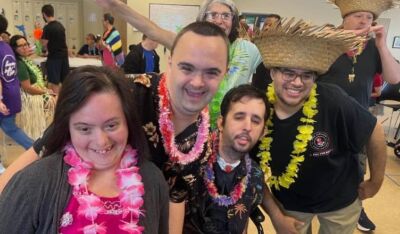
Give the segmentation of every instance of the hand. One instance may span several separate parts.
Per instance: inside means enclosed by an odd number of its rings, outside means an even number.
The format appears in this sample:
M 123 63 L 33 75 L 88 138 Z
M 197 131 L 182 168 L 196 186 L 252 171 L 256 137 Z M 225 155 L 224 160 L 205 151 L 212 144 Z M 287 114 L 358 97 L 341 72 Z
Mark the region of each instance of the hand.
M 370 180 L 365 181 L 361 182 L 358 189 L 359 199 L 362 200 L 373 197 L 379 190 L 381 186 L 382 182 L 374 182 Z
M 298 231 L 304 224 L 304 223 L 292 217 L 283 215 L 279 220 L 273 220 L 273 225 L 275 229 L 278 234 L 295 234 L 299 233 Z
M 386 43 L 386 34 L 385 29 L 383 25 L 375 25 L 377 26 L 373 26 L 370 28 L 370 32 L 373 32 L 375 35 L 375 43 L 377 47 L 378 48 L 382 48 L 387 46 Z
M 11 114 L 9 112 L 9 110 L 5 104 L 1 101 L 0 102 L 0 111 L 3 115 L 7 115 Z

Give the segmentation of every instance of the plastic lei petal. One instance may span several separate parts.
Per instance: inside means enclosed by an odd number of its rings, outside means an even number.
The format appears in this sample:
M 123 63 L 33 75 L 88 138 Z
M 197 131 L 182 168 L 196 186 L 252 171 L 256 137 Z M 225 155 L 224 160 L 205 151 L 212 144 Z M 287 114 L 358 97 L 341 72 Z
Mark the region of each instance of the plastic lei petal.
M 68 170 L 68 183 L 72 185 L 73 186 L 85 186 L 87 183 L 87 179 L 90 172 L 90 170 L 85 168 L 79 167 L 76 168 L 72 167 Z
M 119 228 L 122 230 L 131 234 L 140 234 L 144 231 L 144 227 L 140 226 L 139 226 L 137 222 L 123 222 L 123 224 L 119 225 Z
M 129 167 L 131 168 L 119 169 L 116 171 L 117 177 L 117 184 L 120 188 L 124 189 L 128 188 L 132 186 L 137 186 L 142 185 L 142 181 L 141 183 L 142 178 L 140 174 L 137 172 L 139 172 L 139 168 L 137 167 Z
M 92 194 L 88 195 L 83 195 L 77 198 L 80 205 L 78 209 L 78 214 L 81 215 L 85 216 L 85 218 L 89 220 L 96 219 L 98 214 L 103 211 L 104 211 L 103 204 L 99 197 L 96 196 Z
M 96 224 L 88 225 L 83 228 L 83 233 L 86 234 L 106 234 L 106 228 L 103 223 L 101 224 Z

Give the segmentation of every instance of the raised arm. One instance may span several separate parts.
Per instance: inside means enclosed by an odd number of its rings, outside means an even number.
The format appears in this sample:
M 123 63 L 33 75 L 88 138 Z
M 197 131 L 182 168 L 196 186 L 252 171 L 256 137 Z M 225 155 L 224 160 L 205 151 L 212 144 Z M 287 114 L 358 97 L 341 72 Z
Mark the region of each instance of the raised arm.
M 154 41 L 156 41 L 169 49 L 171 48 L 176 35 L 174 32 L 168 31 L 161 28 L 153 22 L 128 6 L 124 3 L 118 0 L 95 0 L 99 5 L 105 9 L 110 10 L 117 13 L 118 16 L 122 17 L 124 20 Z
M 394 58 L 388 48 L 386 42 L 386 33 L 384 28 L 381 24 L 376 26 L 372 26 L 370 30 L 374 32 L 376 36 L 375 40 L 377 48 L 379 52 L 381 58 L 382 68 L 382 75 L 384 80 L 391 84 L 396 84 L 400 82 L 400 65 Z

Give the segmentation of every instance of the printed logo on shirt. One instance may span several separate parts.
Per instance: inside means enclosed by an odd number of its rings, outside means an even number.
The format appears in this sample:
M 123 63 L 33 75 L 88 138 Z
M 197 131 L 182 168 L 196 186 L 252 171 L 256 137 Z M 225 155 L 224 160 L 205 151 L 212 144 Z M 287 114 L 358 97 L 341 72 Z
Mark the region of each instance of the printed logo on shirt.
M 5 82 L 12 82 L 16 77 L 17 70 L 16 69 L 16 62 L 14 56 L 10 55 L 6 55 L 3 59 L 2 63 L 1 64 L 1 76 Z
M 310 143 L 311 145 L 312 151 L 313 149 L 311 156 L 316 157 L 330 156 L 328 155 L 333 151 L 331 142 L 329 137 L 327 133 L 323 132 L 317 132 L 315 133 L 314 133 L 313 137 Z

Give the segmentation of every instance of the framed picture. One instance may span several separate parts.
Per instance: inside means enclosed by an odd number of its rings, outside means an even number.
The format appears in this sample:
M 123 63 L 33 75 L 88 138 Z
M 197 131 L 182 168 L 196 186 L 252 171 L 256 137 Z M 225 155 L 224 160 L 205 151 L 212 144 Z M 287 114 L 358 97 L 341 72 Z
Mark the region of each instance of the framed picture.
M 395 36 L 393 40 L 393 43 L 392 48 L 400 48 L 400 36 Z

